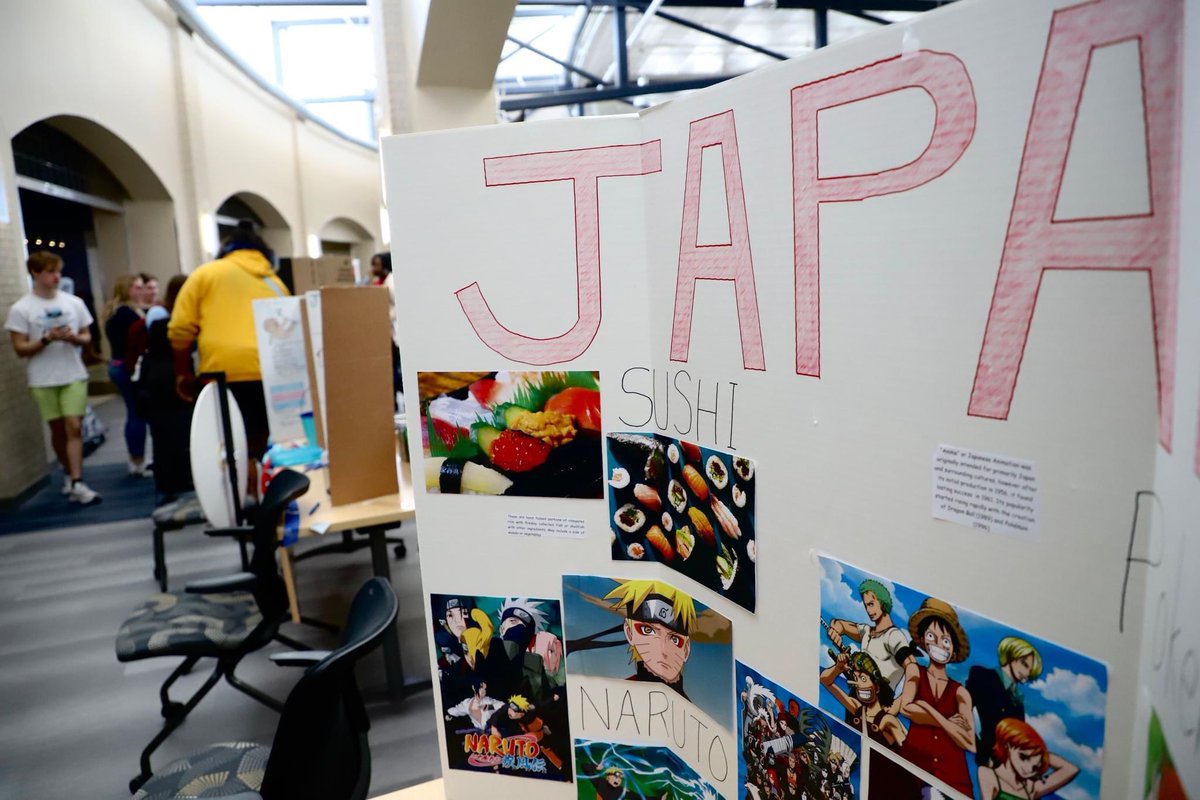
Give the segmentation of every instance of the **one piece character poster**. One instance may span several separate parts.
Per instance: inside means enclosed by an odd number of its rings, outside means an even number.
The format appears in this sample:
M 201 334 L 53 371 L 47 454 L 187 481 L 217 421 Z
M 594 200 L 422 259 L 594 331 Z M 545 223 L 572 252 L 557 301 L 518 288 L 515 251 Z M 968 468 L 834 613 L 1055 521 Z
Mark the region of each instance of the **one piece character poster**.
M 1100 797 L 1108 669 L 1103 663 L 932 596 L 827 557 L 822 557 L 820 641 L 820 706 L 868 734 L 871 749 L 884 749 L 964 796 L 991 799 L 999 796 L 1083 798 Z M 887 796 L 902 800 L 922 797 L 920 779 L 905 779 L 905 770 L 896 764 L 895 788 Z M 877 783 L 876 758 L 870 761 L 871 784 Z
M 558 601 L 531 598 L 432 594 L 433 634 L 437 660 L 440 710 L 450 768 L 560 781 L 572 780 L 571 743 L 568 721 L 561 607 Z
M 755 462 L 742 455 L 725 453 L 660 435 L 624 433 L 607 436 L 613 559 L 658 561 L 753 612 L 756 605 Z
M 578 800 L 724 800 L 714 787 L 668 748 L 659 746 L 615 743 L 578 739 L 575 743 Z
M 562 582 L 567 624 L 566 654 L 569 669 L 575 674 L 662 684 L 701 709 L 718 724 L 732 731 L 733 654 L 731 621 L 686 593 L 664 581 L 565 575 Z
M 1144 800 L 1187 800 L 1187 794 L 1169 749 L 1157 712 L 1152 710 L 1150 724 L 1144 792 Z
M 739 661 L 737 665 L 739 754 L 738 769 L 739 786 L 745 787 L 747 800 L 849 800 L 860 797 L 861 737 L 850 728 Z M 872 798 L 888 798 L 887 794 L 872 794 Z
M 604 482 L 599 373 L 583 371 L 557 372 L 502 371 L 498 372 L 419 372 L 418 377 L 423 436 L 426 491 L 433 493 L 581 498 L 602 499 Z

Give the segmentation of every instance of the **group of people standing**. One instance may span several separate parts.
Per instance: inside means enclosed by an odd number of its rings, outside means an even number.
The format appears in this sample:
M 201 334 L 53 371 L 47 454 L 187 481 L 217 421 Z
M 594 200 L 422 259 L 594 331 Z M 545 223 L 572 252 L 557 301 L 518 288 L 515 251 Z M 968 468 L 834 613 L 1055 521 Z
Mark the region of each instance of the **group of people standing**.
M 241 220 L 223 239 L 217 259 L 197 267 L 190 275 L 172 276 L 160 301 L 158 279 L 142 272 L 119 277 L 100 318 L 111 351 L 108 374 L 124 401 L 126 413 L 124 429 L 129 475 L 141 477 L 151 470 L 146 451 L 148 429 L 153 446 L 152 470 L 160 500 L 168 500 L 192 488 L 188 443 L 192 406 L 206 374 L 223 373 L 245 421 L 250 458 L 259 461 L 265 452 L 269 433 L 252 307 L 254 299 L 282 297 L 291 294 L 275 272 L 275 255 L 250 220 Z M 64 471 L 63 493 L 74 503 L 97 503 L 101 496 L 82 481 L 83 440 L 82 421 L 86 410 L 88 373 L 83 358 L 84 349 L 94 346 L 90 331 L 94 320 L 85 303 L 59 288 L 64 261 L 54 253 L 39 250 L 27 258 L 32 290 L 9 309 L 6 325 L 16 355 L 26 360 L 29 385 L 42 416 L 50 428 L 52 444 Z M 373 283 L 387 287 L 395 318 L 390 254 L 380 253 L 371 260 Z M 252 469 L 246 490 L 252 497 L 258 481 Z M 398 350 L 392 348 L 398 389 Z
M 858 588 L 869 623 L 835 619 L 827 627 L 834 663 L 821 673 L 821 684 L 845 709 L 847 723 L 889 752 L 941 780 L 965 796 L 975 796 L 970 760 L 974 761 L 975 777 L 982 800 L 1033 800 L 1055 792 L 1076 778 L 1079 768 L 1049 749 L 1038 731 L 1027 723 L 1022 685 L 1041 677 L 1044 664 L 1035 646 L 1019 636 L 1005 636 L 997 645 L 997 666 L 972 665 L 964 684 L 952 679 L 946 667 L 968 660 L 971 641 L 953 605 L 929 596 L 909 618 L 906 632 L 891 620 L 893 598 L 882 582 L 867 579 Z M 882 755 L 870 761 L 871 787 L 886 787 L 890 799 L 920 798 L 924 783 L 897 762 Z M 852 649 L 845 640 L 857 642 L 858 650 Z

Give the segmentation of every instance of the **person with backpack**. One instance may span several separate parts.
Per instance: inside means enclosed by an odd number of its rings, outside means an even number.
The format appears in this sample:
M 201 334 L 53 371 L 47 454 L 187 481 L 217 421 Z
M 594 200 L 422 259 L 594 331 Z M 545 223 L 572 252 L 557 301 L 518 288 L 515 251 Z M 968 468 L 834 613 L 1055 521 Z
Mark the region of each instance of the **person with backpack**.
M 168 502 L 193 488 L 190 460 L 190 429 L 193 406 L 176 392 L 174 350 L 168 335 L 169 318 L 179 293 L 188 277 L 184 275 L 175 275 L 168 281 L 164 302 L 160 305 L 153 305 L 147 311 L 145 319 L 131 328 L 129 356 L 136 359 L 133 376 L 133 395 L 139 414 L 149 423 L 153 451 L 155 488 L 162 501 Z M 140 344 L 135 348 L 132 339 L 140 326 Z
M 73 295 L 59 291 L 63 261 L 57 254 L 38 250 L 29 256 L 26 264 L 32 280 L 32 290 L 15 303 L 9 311 L 5 326 L 17 357 L 27 359 L 28 383 L 41 415 L 50 428 L 52 446 L 65 474 L 62 492 L 70 501 L 86 505 L 99 502 L 101 496 L 82 481 L 83 442 L 82 421 L 86 409 L 88 374 L 81 357 L 81 349 L 91 342 L 90 326 L 94 320 L 83 301 Z

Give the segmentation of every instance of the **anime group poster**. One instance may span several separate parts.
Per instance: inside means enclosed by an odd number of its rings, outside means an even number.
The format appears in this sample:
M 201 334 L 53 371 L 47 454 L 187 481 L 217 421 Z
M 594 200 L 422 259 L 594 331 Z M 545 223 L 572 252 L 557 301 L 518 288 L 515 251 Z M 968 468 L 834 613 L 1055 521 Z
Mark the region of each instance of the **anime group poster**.
M 578 773 L 577 784 L 577 800 L 725 800 L 714 787 L 669 748 L 661 746 L 614 743 L 582 739 L 575 741 L 575 756 Z
M 745 800 L 852 800 L 861 796 L 860 789 L 862 755 L 860 735 L 846 725 L 738 660 L 736 679 L 739 689 L 737 704 L 739 742 L 738 785 L 745 788 Z M 872 798 L 890 798 L 889 794 L 882 792 Z
M 532 598 L 431 594 L 442 723 L 450 769 L 561 781 L 572 781 L 571 740 L 568 721 L 561 607 L 558 601 Z
M 426 492 L 430 493 L 581 498 L 598 499 L 603 497 L 600 389 L 599 373 L 586 371 L 497 371 L 489 372 L 418 372 Z
M 730 454 L 658 434 L 624 433 L 608 435 L 609 495 L 613 560 L 656 561 L 753 612 L 756 604 L 755 461 L 739 454 Z
M 731 621 L 683 591 L 663 581 L 568 575 L 563 577 L 563 594 L 567 622 L 566 657 L 571 674 L 659 684 L 672 690 L 679 698 L 692 703 L 725 729 L 732 730 L 733 649 Z
M 895 800 L 928 796 L 928 775 L 964 796 L 983 799 L 1060 797 L 1066 800 L 1100 797 L 1108 670 L 1104 664 L 1033 635 L 833 559 L 821 557 L 820 706 L 866 735 L 871 752 L 869 796 L 877 798 L 876 787 L 887 786 L 883 796 Z

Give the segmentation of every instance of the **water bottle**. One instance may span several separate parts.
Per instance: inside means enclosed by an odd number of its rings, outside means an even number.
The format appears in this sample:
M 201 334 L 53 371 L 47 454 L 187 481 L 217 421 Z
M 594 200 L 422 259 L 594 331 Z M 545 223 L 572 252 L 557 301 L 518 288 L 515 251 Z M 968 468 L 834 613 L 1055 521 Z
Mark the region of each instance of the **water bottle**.
M 284 516 L 284 531 L 281 546 L 288 547 L 294 545 L 298 540 L 299 536 L 300 518 L 300 513 L 299 506 L 296 500 L 292 500 L 287 507 Z

